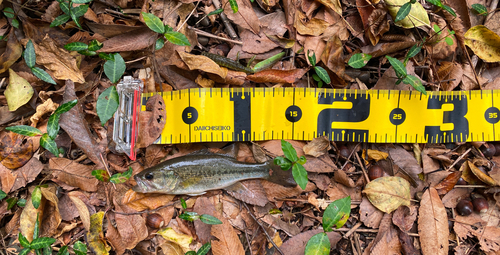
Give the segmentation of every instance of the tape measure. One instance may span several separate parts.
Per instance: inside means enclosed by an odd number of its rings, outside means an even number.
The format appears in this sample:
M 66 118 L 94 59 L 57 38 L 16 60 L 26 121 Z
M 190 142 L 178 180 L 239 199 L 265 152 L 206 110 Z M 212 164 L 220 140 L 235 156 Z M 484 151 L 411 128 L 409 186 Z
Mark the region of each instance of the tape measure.
M 500 119 L 500 91 L 492 90 L 437 92 L 427 92 L 427 96 L 415 91 L 326 89 L 320 88 L 197 88 L 166 92 L 141 94 L 142 110 L 145 110 L 146 100 L 156 94 L 160 94 L 164 99 L 167 117 L 165 126 L 156 144 L 169 144 L 207 142 L 256 141 L 278 139 L 309 140 L 324 135 L 333 141 L 380 143 L 438 143 L 484 141 L 493 141 L 500 140 L 500 131 L 497 132 L 496 125 Z

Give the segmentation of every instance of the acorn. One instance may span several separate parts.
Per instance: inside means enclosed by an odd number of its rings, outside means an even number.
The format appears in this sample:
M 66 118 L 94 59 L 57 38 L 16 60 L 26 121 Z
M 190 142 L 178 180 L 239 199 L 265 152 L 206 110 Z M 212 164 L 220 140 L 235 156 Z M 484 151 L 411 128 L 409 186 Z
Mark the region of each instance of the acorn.
M 340 158 L 348 159 L 350 155 L 350 150 L 345 146 L 341 146 L 339 149 L 339 155 L 342 157 Z
M 475 212 L 480 213 L 485 213 L 488 211 L 489 207 L 488 201 L 482 196 L 478 194 L 474 193 L 470 196 L 472 197 L 472 202 L 474 209 Z
M 480 149 L 483 154 L 486 158 L 490 158 L 494 156 L 496 153 L 496 149 L 494 145 L 490 143 L 486 143 L 480 147 Z
M 461 199 L 463 200 L 459 201 L 455 209 L 456 209 L 457 213 L 462 216 L 467 216 L 471 214 L 473 210 L 473 206 L 472 202 L 468 199 Z
M 154 229 L 158 229 L 164 226 L 165 223 L 163 218 L 160 214 L 156 213 L 154 213 L 148 215 L 146 221 L 147 226 Z
M 380 166 L 376 165 L 372 165 L 368 170 L 368 176 L 370 180 L 374 180 L 378 178 L 383 177 L 384 173 L 384 171 Z

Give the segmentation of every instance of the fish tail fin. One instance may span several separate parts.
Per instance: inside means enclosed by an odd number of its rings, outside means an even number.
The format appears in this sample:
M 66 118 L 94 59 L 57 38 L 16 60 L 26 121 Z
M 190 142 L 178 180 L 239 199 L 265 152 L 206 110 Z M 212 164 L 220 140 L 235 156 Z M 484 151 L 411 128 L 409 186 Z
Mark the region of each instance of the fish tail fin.
M 291 169 L 287 170 L 282 170 L 280 166 L 275 164 L 272 159 L 266 163 L 269 165 L 269 176 L 267 179 L 268 181 L 287 187 L 295 187 L 297 184 L 294 179 L 292 174 L 292 170 Z

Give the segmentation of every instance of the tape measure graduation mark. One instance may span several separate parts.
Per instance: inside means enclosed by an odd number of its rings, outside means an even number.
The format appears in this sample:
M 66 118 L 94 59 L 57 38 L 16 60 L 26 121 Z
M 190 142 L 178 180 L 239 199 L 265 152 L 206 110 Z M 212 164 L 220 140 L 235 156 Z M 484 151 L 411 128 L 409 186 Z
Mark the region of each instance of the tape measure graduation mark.
M 361 90 L 298 88 L 201 88 L 160 93 L 166 104 L 167 119 L 165 127 L 156 143 L 165 144 L 204 142 L 255 141 L 277 139 L 310 140 L 319 136 L 327 136 L 330 140 L 339 141 L 381 143 L 433 143 L 487 141 L 500 140 L 500 132 L 496 133 L 496 125 L 500 119 L 500 91 L 493 90 L 483 91 L 428 92 L 427 96 L 415 91 Z M 142 111 L 146 102 L 154 93 L 144 93 L 142 97 Z

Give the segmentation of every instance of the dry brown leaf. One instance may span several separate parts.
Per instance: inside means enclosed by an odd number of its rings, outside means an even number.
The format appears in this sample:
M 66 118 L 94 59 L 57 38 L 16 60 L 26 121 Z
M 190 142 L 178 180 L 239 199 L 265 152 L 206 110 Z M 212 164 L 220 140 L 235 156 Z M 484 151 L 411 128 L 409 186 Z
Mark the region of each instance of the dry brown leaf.
M 71 80 L 78 83 L 84 83 L 85 81 L 82 73 L 77 64 L 75 57 L 71 56 L 69 52 L 63 49 L 58 47 L 56 43 L 52 38 L 47 35 L 40 44 L 33 42 L 35 48 L 36 56 L 36 63 L 45 66 L 48 70 L 52 71 L 53 76 L 55 79 L 66 80 Z
M 228 221 L 220 213 L 216 213 L 218 214 L 213 215 L 223 222 L 222 224 L 216 225 L 212 225 L 211 233 L 216 239 L 211 241 L 213 255 L 226 255 L 230 254 L 239 255 L 244 255 L 245 253 L 243 246 L 234 229 Z
M 447 91 L 451 91 L 459 85 L 462 80 L 463 74 L 462 66 L 458 63 L 452 62 L 442 61 L 437 74 L 440 80 L 453 80 L 451 81 L 446 81 L 448 82 L 441 83 L 443 90 Z
M 359 211 L 360 213 L 360 219 L 364 224 L 367 227 L 376 229 L 380 227 L 379 226 L 384 215 L 384 212 L 381 211 L 372 205 L 366 197 L 363 197 L 361 202 Z
M 260 206 L 264 206 L 268 201 L 264 190 L 260 180 L 244 180 L 246 181 L 239 182 L 229 187 L 225 188 L 228 193 L 234 197 L 244 202 L 251 204 Z
M 202 70 L 202 71 L 218 75 L 222 78 L 225 78 L 226 75 L 220 67 L 220 66 L 213 61 L 209 58 L 205 56 L 201 55 L 194 55 L 181 51 L 177 51 L 177 52 L 182 60 L 188 67 L 191 70 Z
M 32 202 L 31 197 L 27 199 L 25 208 L 23 209 L 19 220 L 20 220 L 20 231 L 30 242 L 33 240 L 33 236 L 35 225 L 35 223 L 37 219 L 37 214 L 41 219 L 43 216 L 43 211 L 45 204 L 46 199 L 42 199 L 40 205 L 37 210 L 35 209 Z
M 308 240 L 313 236 L 324 231 L 321 229 L 317 229 L 315 230 L 311 230 L 303 232 L 289 239 L 282 245 L 281 249 L 284 254 L 289 255 L 304 255 L 306 245 Z M 336 245 L 341 238 L 340 234 L 336 232 L 328 232 L 327 234 L 332 248 L 337 246 Z M 280 254 L 276 251 L 274 255 Z
M 224 8 L 224 12 L 230 20 L 241 27 L 252 31 L 253 33 L 258 34 L 260 33 L 260 26 L 261 28 L 260 22 L 254 10 L 253 10 L 251 2 L 248 0 L 236 0 L 238 7 L 238 12 L 234 13 L 232 10 L 228 0 L 223 0 L 219 2 L 221 2 L 222 8 Z
M 447 28 L 447 23 L 442 17 L 436 16 L 437 21 L 431 23 L 431 27 L 434 27 L 436 25 L 441 29 L 440 34 L 436 33 L 433 28 L 431 31 L 431 36 L 432 40 L 428 42 L 429 44 L 424 46 L 424 48 L 434 60 L 438 60 L 443 59 L 450 55 L 454 53 L 457 47 L 457 41 L 454 35 L 450 35 Z M 453 45 L 448 45 L 444 39 L 446 37 L 450 37 L 453 41 Z
M 54 177 L 54 181 L 63 183 L 68 185 L 72 187 L 77 187 L 85 191 L 95 192 L 97 190 L 97 186 L 99 182 L 95 177 L 91 175 L 92 169 L 93 171 L 93 166 L 89 165 L 84 165 L 80 164 L 68 159 L 64 158 L 51 158 L 49 161 L 49 165 L 50 169 L 57 170 L 53 172 Z
M 13 174 L 11 170 L 7 169 L 6 167 L 1 164 L 0 165 L 0 174 L 1 190 L 8 194 L 13 186 L 16 179 L 16 175 Z
M 56 195 L 56 188 L 54 185 L 50 185 L 48 188 L 42 187 L 40 188 L 43 198 L 47 200 L 45 203 L 43 217 L 40 217 L 40 230 L 41 228 L 40 235 L 43 236 L 52 236 L 57 233 L 57 229 L 62 220 L 59 212 L 58 203 L 58 199 Z
M 206 214 L 211 215 L 215 215 L 216 211 L 214 205 L 211 201 L 211 198 L 204 197 L 200 197 L 196 199 L 196 202 L 194 206 L 193 211 L 198 213 L 199 215 Z M 196 234 L 201 242 L 204 243 L 211 241 L 213 238 L 211 235 L 211 231 L 212 225 L 206 224 L 200 221 L 194 221 L 194 225 L 196 232 Z
M 74 191 L 69 193 L 68 192 L 68 196 L 71 200 L 75 206 L 78 211 L 80 217 L 83 225 L 88 232 L 90 229 L 90 214 L 88 209 L 86 205 L 79 197 L 80 195 L 84 195 L 80 192 L 78 191 Z
M 306 22 L 307 18 L 301 11 L 297 11 L 295 17 L 294 27 L 296 28 L 298 33 L 302 35 L 307 35 L 318 36 L 322 34 L 326 29 L 329 25 L 329 23 L 323 20 L 315 18 L 310 19 L 312 20 L 307 21 Z
M 241 39 L 244 43 L 242 47 L 242 50 L 248 53 L 258 54 L 267 52 L 279 46 L 268 38 L 268 36 L 283 36 L 286 31 L 285 25 L 285 16 L 283 12 L 278 10 L 278 11 L 262 16 L 259 20 L 262 26 L 262 28 L 259 34 L 255 34 L 249 30 L 242 31 L 240 35 Z
M 387 18 L 387 11 L 383 9 L 378 8 L 370 12 L 366 25 L 367 24 L 368 29 L 366 34 L 370 40 L 372 44 L 373 45 L 377 45 L 380 39 L 384 33 L 388 32 L 390 28 L 389 21 Z
M 44 166 L 37 158 L 33 157 L 31 160 L 22 167 L 14 171 L 12 171 L 12 174 L 16 176 L 16 179 L 10 191 L 11 192 L 12 192 L 26 186 L 29 183 L 34 181 L 42 170 L 43 170 Z
M 4 166 L 10 169 L 16 169 L 24 165 L 32 158 L 33 152 L 33 143 L 31 139 L 27 139 L 25 136 L 11 132 L 8 132 L 1 138 L 0 143 L 0 163 Z
M 307 143 L 303 148 L 304 153 L 307 155 L 313 156 L 314 157 L 318 157 L 325 154 L 329 149 L 330 147 L 330 141 L 324 136 L 320 137 L 318 137 L 313 139 L 312 141 Z
M 486 184 L 489 185 L 494 186 L 498 185 L 495 180 L 490 177 L 489 175 L 482 171 L 477 167 L 471 161 L 467 161 L 467 165 L 468 164 L 470 169 L 475 176 L 480 180 Z
M 314 182 L 316 185 L 320 190 L 327 190 L 327 189 L 331 182 L 331 180 L 329 176 L 324 174 L 312 173 L 308 173 L 308 179 Z
M 450 208 L 455 208 L 458 202 L 463 199 L 469 197 L 473 189 L 471 188 L 454 188 L 444 196 L 443 195 L 442 201 L 445 207 Z
M 126 249 L 132 249 L 141 241 L 145 239 L 148 235 L 145 219 L 141 215 L 135 214 L 129 215 L 125 215 L 120 213 L 116 213 L 115 216 L 116 225 Z M 117 212 L 128 213 L 136 212 L 134 210 L 125 205 L 120 204 L 115 196 L 113 199 L 113 203 Z
M 22 46 L 18 41 L 16 36 L 14 32 L 16 30 L 11 30 L 11 31 L 8 36 L 8 41 L 7 46 L 5 50 L 0 57 L 0 73 L 7 71 L 10 67 L 12 65 L 21 57 L 23 51 L 23 47 Z
M 298 80 L 303 77 L 303 76 L 309 69 L 304 69 L 282 70 L 278 70 L 272 69 L 268 70 L 261 71 L 251 75 L 248 75 L 246 78 L 251 81 L 258 83 L 294 83 Z
M 274 208 L 274 205 L 270 204 L 268 204 L 264 207 L 254 207 L 256 217 L 260 219 L 266 223 L 272 226 L 276 229 L 279 229 L 283 231 L 288 235 L 290 236 L 294 236 L 300 233 L 300 230 L 296 224 L 286 222 L 280 219 L 281 218 L 277 215 L 273 215 L 269 214 L 269 211 Z
M 434 188 L 429 188 L 424 194 L 420 203 L 418 225 L 418 229 L 422 251 L 423 255 L 432 254 L 438 255 L 441 254 L 445 255 L 448 254 L 448 234 L 449 236 L 448 219 L 446 210 L 437 192 Z
M 146 103 L 146 111 L 141 111 L 139 115 L 139 130 L 142 130 L 138 136 L 136 148 L 143 148 L 148 146 L 154 143 L 158 138 L 161 134 L 166 122 L 166 116 L 165 103 L 161 95 L 155 95 L 150 97 Z
M 394 164 L 398 165 L 408 176 L 410 176 L 415 183 L 420 183 L 421 181 L 418 176 L 422 171 L 422 169 L 413 155 L 400 146 L 396 146 L 393 148 L 389 148 L 389 154 L 393 160 Z
M 158 194 L 152 194 L 138 193 L 130 189 L 125 194 L 121 203 L 126 205 L 132 208 L 137 211 L 152 210 L 165 205 L 169 203 L 176 195 Z
M 455 219 L 454 228 L 455 232 L 462 241 L 468 237 L 477 237 L 482 250 L 486 252 L 497 252 L 500 248 L 500 228 L 495 226 L 488 226 L 488 222 L 483 221 L 480 215 L 474 213 L 466 217 L 457 215 Z
M 42 119 L 43 115 L 48 114 L 46 113 L 51 113 L 56 110 L 59 105 L 58 104 L 53 102 L 51 98 L 48 98 L 44 103 L 37 106 L 36 108 L 36 112 L 34 115 L 30 117 L 31 124 L 33 127 L 37 127 L 37 123 Z
M 397 226 L 403 231 L 405 232 L 409 232 L 413 226 L 413 224 L 415 221 L 417 217 L 417 207 L 415 206 L 400 206 L 394 213 L 392 217 L 392 222 Z
M 433 187 L 437 190 L 437 191 L 439 195 L 443 195 L 447 193 L 451 190 L 452 190 L 455 185 L 461 176 L 462 174 L 460 171 L 456 171 L 451 173 L 437 185 Z
M 154 44 L 158 35 L 157 33 L 149 29 L 142 28 L 118 35 L 107 40 L 103 42 L 103 47 L 97 52 L 113 52 L 132 51 L 141 50 L 146 48 Z
M 369 160 L 374 160 L 377 162 L 381 160 L 386 160 L 389 155 L 388 153 L 377 150 L 367 149 L 366 152 L 367 155 Z M 363 151 L 363 156 L 365 153 L 365 151 Z M 363 157 L 364 159 L 364 156 Z
M 112 225 L 110 220 L 109 219 L 107 225 L 106 238 L 109 242 L 113 248 L 117 255 L 120 255 L 124 253 L 126 249 L 125 245 L 121 236 L 116 227 Z
M 352 188 L 356 186 L 353 180 L 349 177 L 347 175 L 344 170 L 336 170 L 334 174 L 334 180 L 339 183 L 341 183 L 341 184 Z
M 386 213 L 383 217 L 380 226 L 379 230 L 376 237 L 369 245 L 364 251 L 363 255 L 368 255 L 375 254 L 373 255 L 397 254 L 401 254 L 401 249 L 398 237 L 398 233 L 394 227 L 391 223 L 391 214 Z

